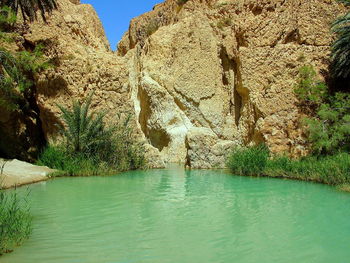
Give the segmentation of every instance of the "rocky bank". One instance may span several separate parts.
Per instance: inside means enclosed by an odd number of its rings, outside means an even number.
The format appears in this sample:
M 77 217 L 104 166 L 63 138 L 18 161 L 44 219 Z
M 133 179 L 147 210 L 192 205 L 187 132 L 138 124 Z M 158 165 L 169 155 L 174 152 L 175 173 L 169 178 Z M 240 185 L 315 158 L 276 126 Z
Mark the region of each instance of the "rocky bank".
M 49 180 L 49 175 L 56 171 L 47 167 L 37 166 L 22 161 L 16 160 L 6 160 L 0 159 L 0 189 L 5 189 L 24 185 Z
M 33 23 L 23 35 L 22 44 L 29 45 L 46 44 L 46 55 L 55 60 L 57 66 L 36 77 L 36 101 L 43 139 L 50 141 L 57 135 L 57 124 L 60 114 L 56 104 L 69 105 L 72 98 L 81 99 L 94 91 L 93 110 L 108 110 L 108 120 L 114 120 L 116 114 L 132 114 L 137 136 L 145 142 L 148 156 L 152 167 L 159 167 L 169 162 L 183 163 L 193 168 L 208 168 L 223 167 L 230 149 L 238 145 L 248 145 L 265 142 L 273 153 L 285 153 L 295 156 L 304 155 L 308 150 L 300 124 L 301 114 L 293 90 L 296 84 L 299 67 L 308 64 L 313 65 L 323 78 L 327 72 L 328 58 L 332 36 L 329 30 L 331 21 L 344 12 L 345 7 L 335 1 L 329 0 L 193 0 L 184 1 L 169 0 L 155 6 L 152 11 L 133 19 L 116 52 L 111 52 L 102 26 L 93 8 L 76 0 L 59 0 L 59 9 L 53 13 L 46 24 L 41 21 Z

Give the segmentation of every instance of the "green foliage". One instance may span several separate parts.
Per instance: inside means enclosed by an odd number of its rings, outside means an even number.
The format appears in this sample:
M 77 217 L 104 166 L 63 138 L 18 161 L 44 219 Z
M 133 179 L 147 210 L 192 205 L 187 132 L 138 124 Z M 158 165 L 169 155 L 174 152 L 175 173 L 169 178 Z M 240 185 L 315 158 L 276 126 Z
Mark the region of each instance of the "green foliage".
M 305 106 L 311 107 L 314 106 L 319 106 L 324 100 L 327 95 L 327 87 L 325 83 L 317 79 L 317 74 L 313 67 L 309 65 L 299 68 L 299 75 L 298 84 L 295 88 L 295 92 L 301 102 L 303 102 Z
M 112 159 L 114 164 L 117 164 L 119 170 L 125 171 L 126 170 L 130 170 L 139 169 L 145 167 L 144 149 L 142 144 L 135 141 L 133 134 L 133 130 L 130 122 L 132 117 L 130 115 L 123 120 L 121 116 L 117 116 L 117 124 L 113 127 L 115 127 L 114 134 L 114 138 L 112 146 L 110 150 L 111 151 L 108 157 Z
M 17 22 L 17 18 L 16 14 L 12 11 L 12 9 L 7 6 L 4 6 L 0 7 L 0 31 L 7 31 L 13 28 L 14 24 Z
M 62 112 L 62 117 L 66 127 L 62 127 L 62 132 L 66 140 L 67 150 L 73 153 L 81 153 L 87 156 L 93 156 L 109 149 L 107 149 L 112 143 L 112 138 L 115 128 L 106 128 L 104 122 L 105 112 L 94 113 L 90 113 L 89 109 L 91 105 L 92 96 L 91 94 L 83 104 L 77 101 L 73 101 L 72 111 L 62 106 L 59 106 Z
M 23 75 L 23 82 L 31 82 L 30 79 L 33 74 L 37 73 L 49 68 L 51 65 L 49 61 L 44 57 L 44 55 L 43 51 L 44 47 L 42 44 L 37 44 L 39 45 L 36 45 L 33 51 L 22 51 L 18 52 L 15 56 L 16 58 L 16 68 L 19 76 Z M 25 86 L 28 86 L 32 84 L 32 83 L 25 85 L 22 89 L 23 90 L 24 90 L 28 87 Z M 21 89 L 21 85 L 20 88 Z
M 29 208 L 25 198 L 21 198 L 17 193 L 18 192 L 11 193 L 4 190 L 0 190 L 0 255 L 12 251 L 15 247 L 19 245 L 27 238 L 28 238 L 32 230 L 31 225 L 32 218 L 29 213 Z
M 350 141 L 350 98 L 349 94 L 342 93 L 338 93 L 330 97 L 328 101 L 321 105 L 318 109 L 316 118 L 311 118 L 304 120 L 308 127 L 309 140 L 312 144 L 312 148 L 316 154 L 333 154 L 339 151 L 349 151 Z
M 43 151 L 36 165 L 47 166 L 59 171 L 51 176 L 88 176 L 107 175 L 111 175 L 117 173 L 117 169 L 109 166 L 109 165 L 103 162 L 99 162 L 91 157 L 87 157 L 83 154 L 74 154 L 67 151 L 66 147 L 62 146 L 49 146 Z
M 236 175 L 255 176 L 264 176 L 312 181 L 332 185 L 342 185 L 350 183 L 350 155 L 347 153 L 340 153 L 330 156 L 317 157 L 313 156 L 305 157 L 299 160 L 293 160 L 285 156 L 282 156 L 274 158 L 269 157 L 267 149 L 263 146 L 257 146 L 250 148 L 246 148 L 234 150 L 229 158 L 227 165 L 230 170 Z
M 269 151 L 265 145 L 261 145 L 248 148 L 238 148 L 233 151 L 229 157 L 227 165 L 234 174 L 250 176 L 257 176 L 262 175 L 268 160 L 269 155 Z
M 337 93 L 333 95 L 329 93 L 325 84 L 317 80 L 315 69 L 309 66 L 304 66 L 300 70 L 298 85 L 295 91 L 302 105 L 312 110 L 308 114 L 314 117 L 306 118 L 303 122 L 307 128 L 308 140 L 312 145 L 312 149 L 315 154 L 333 154 L 339 151 L 346 151 L 350 150 L 349 146 L 350 140 L 350 96 L 346 93 Z
M 92 95 L 90 95 L 86 101 L 82 103 L 74 101 L 71 110 L 60 105 L 64 124 L 61 128 L 64 139 L 62 146 L 49 146 L 41 155 L 38 162 L 39 165 L 45 165 L 63 171 L 63 175 L 105 175 L 127 170 L 143 168 L 145 163 L 142 145 L 134 140 L 130 123 L 130 117 L 123 119 L 118 115 L 117 124 L 107 127 L 104 121 L 105 113 L 97 112 L 99 113 L 90 112 Z
M 313 156 L 305 157 L 299 160 L 292 160 L 286 157 L 278 157 L 268 161 L 264 174 L 270 177 L 277 177 L 310 181 L 333 185 L 341 185 L 350 183 L 350 155 L 347 153 L 339 153 L 334 155 L 318 157 Z
M 332 46 L 332 53 L 331 57 L 332 61 L 332 74 L 336 77 L 346 78 L 350 76 L 350 11 L 347 14 L 336 19 L 332 25 L 332 31 L 336 34 L 337 38 Z M 343 1 L 342 2 L 349 6 L 349 1 Z
M 33 85 L 33 81 L 32 80 L 34 75 L 48 68 L 50 64 L 45 58 L 42 51 L 44 46 L 38 44 L 32 52 L 26 51 L 20 51 L 13 54 L 6 50 L 7 49 L 0 48 L 0 105 L 1 105 L 9 110 L 13 110 L 18 108 L 18 100 L 25 91 Z
M 2 7 L 7 6 L 11 8 L 16 15 L 20 10 L 24 20 L 28 20 L 32 21 L 38 18 L 37 17 L 36 13 L 38 9 L 39 10 L 44 20 L 46 20 L 45 18 L 45 14 L 47 13 L 51 13 L 53 10 L 57 8 L 57 1 L 55 0 L 4 0 L 0 0 L 0 7 Z

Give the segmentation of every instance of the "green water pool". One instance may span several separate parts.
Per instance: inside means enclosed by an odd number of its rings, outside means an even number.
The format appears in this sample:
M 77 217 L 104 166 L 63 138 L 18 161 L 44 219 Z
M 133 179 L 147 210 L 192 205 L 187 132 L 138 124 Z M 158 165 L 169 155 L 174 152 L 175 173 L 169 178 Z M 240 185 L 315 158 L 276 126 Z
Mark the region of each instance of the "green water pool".
M 317 262 L 334 263 L 350 262 L 350 194 L 339 192 L 328 186 L 295 181 L 263 178 L 252 178 L 233 176 L 223 171 L 186 171 L 180 168 L 161 170 L 135 171 L 112 177 L 61 178 L 30 186 L 30 201 L 34 218 L 34 230 L 31 238 L 13 252 L 0 258 L 0 263 L 195 263 L 270 263 L 274 262 L 283 263 Z M 19 191 L 26 191 L 24 187 Z

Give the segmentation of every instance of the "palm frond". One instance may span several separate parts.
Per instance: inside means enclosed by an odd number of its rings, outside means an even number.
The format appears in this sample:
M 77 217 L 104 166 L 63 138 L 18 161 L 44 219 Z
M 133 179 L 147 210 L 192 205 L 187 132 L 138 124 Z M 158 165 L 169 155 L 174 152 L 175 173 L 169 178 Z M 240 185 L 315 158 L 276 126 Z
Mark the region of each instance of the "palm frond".
M 55 0 L 0 0 L 0 7 L 9 6 L 16 14 L 20 11 L 24 20 L 26 21 L 27 20 L 32 21 L 36 19 L 37 19 L 37 11 L 39 11 L 45 22 L 46 20 L 46 14 L 50 14 L 53 10 L 57 8 L 57 1 Z
M 336 19 L 332 25 L 332 30 L 337 36 L 337 38 L 332 45 L 332 53 L 331 57 L 332 61 L 332 74 L 336 77 L 346 78 L 350 76 L 350 12 L 345 15 Z M 350 3 L 350 0 L 345 2 Z

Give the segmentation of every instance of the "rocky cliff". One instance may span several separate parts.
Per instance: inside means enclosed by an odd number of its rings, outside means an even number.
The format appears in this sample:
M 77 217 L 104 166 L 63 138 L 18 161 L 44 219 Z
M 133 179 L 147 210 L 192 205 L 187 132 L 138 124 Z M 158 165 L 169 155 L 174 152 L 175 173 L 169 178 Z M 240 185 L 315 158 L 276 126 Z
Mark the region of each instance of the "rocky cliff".
M 273 152 L 300 155 L 307 151 L 300 123 L 301 116 L 293 90 L 295 85 L 299 68 L 306 64 L 313 64 L 320 73 L 327 71 L 329 48 L 332 38 L 329 29 L 330 22 L 344 11 L 344 7 L 335 1 L 329 0 L 192 0 L 185 1 L 169 0 L 155 6 L 152 11 L 132 20 L 128 31 L 120 42 L 116 53 L 110 51 L 101 23 L 92 7 L 75 1 L 59 0 L 59 9 L 52 14 L 46 25 L 41 21 L 34 23 L 23 37 L 27 43 L 34 44 L 44 42 L 47 46 L 46 54 L 56 60 L 56 67 L 49 70 L 37 78 L 37 99 L 43 131 L 48 141 L 57 134 L 55 123 L 59 122 L 59 111 L 55 103 L 66 105 L 74 98 L 79 99 L 94 91 L 93 108 L 107 110 L 110 121 L 117 113 L 132 114 L 138 137 L 146 142 L 147 154 L 155 167 L 167 162 L 181 162 L 195 168 L 223 167 L 228 150 L 237 145 L 247 145 L 265 142 Z
M 156 6 L 153 11 L 132 20 L 129 29 L 118 46 L 118 53 L 129 61 L 129 70 L 134 73 L 129 79 L 135 110 L 141 129 L 151 144 L 159 150 L 166 161 L 175 162 L 185 162 L 192 167 L 199 168 L 221 167 L 229 148 L 236 145 L 247 145 L 265 142 L 273 152 L 290 154 L 296 156 L 303 154 L 307 151 L 300 123 L 300 114 L 295 96 L 293 92 L 299 68 L 306 64 L 312 64 L 321 72 L 327 72 L 327 58 L 332 37 L 329 31 L 329 26 L 332 20 L 344 11 L 342 6 L 335 1 L 325 0 L 261 0 L 195 0 L 183 1 L 169 0 Z

